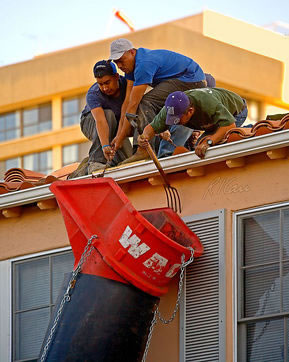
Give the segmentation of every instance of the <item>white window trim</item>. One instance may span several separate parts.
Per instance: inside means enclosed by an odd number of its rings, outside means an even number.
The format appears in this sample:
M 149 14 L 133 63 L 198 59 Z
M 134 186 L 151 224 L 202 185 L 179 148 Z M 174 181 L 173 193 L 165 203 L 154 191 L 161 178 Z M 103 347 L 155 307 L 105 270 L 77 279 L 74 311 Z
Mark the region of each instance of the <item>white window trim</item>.
M 262 206 L 248 209 L 236 212 L 233 213 L 233 223 L 232 227 L 233 233 L 232 255 L 233 261 L 232 259 L 233 265 L 233 294 L 234 298 L 233 305 L 233 362 L 238 362 L 237 357 L 237 335 L 238 303 L 238 292 L 237 294 L 238 286 L 237 280 L 238 274 L 238 268 L 237 270 L 238 262 L 238 257 L 237 253 L 238 249 L 237 245 L 238 231 L 238 218 L 239 216 L 257 212 L 262 212 L 264 211 L 282 207 L 289 207 L 289 200 L 288 202 L 284 202 L 267 205 Z
M 12 266 L 13 262 L 52 254 L 61 252 L 71 250 L 71 247 L 64 247 L 62 248 L 54 249 L 50 250 L 26 255 L 2 261 L 0 261 L 0 328 L 0 361 L 12 361 Z

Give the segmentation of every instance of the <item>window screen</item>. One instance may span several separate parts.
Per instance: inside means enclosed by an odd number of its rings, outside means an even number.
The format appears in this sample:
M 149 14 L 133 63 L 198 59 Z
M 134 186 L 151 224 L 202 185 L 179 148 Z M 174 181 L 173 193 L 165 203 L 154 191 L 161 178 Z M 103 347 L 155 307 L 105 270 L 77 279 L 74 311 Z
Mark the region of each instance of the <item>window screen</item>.
M 13 263 L 13 361 L 36 361 L 45 335 L 53 308 L 55 303 L 63 280 L 64 274 L 72 271 L 73 267 L 73 253 L 70 251 L 46 256 L 18 261 Z
M 288 327 L 289 303 L 289 207 L 272 210 L 239 217 L 238 230 L 238 319 L 238 361 L 262 362 L 267 361 L 288 361 Z
M 183 304 L 180 310 L 180 362 L 211 361 L 226 361 L 225 352 L 226 348 L 225 329 L 225 312 L 226 306 L 225 289 L 225 265 L 224 261 L 225 251 L 224 216 L 224 209 L 212 212 L 184 218 L 184 220 L 192 231 L 199 237 L 204 247 L 204 254 L 198 258 L 187 268 Z

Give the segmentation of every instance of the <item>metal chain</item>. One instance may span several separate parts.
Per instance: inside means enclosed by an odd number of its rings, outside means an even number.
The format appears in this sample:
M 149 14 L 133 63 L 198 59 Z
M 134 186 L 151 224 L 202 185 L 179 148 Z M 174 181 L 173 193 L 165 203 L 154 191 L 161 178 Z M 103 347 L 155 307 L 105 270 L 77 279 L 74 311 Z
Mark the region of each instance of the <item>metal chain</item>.
M 75 286 L 78 275 L 81 271 L 83 265 L 86 261 L 87 259 L 90 255 L 93 249 L 92 240 L 98 238 L 98 236 L 97 235 L 93 235 L 89 239 L 85 248 L 82 254 L 78 264 L 76 268 L 72 273 L 72 275 L 68 285 L 68 287 L 62 299 L 58 310 L 52 326 L 45 346 L 43 349 L 42 356 L 41 354 L 40 362 L 44 362 L 48 351 L 48 349 L 52 340 L 57 326 L 64 307 L 65 303 L 70 301 L 71 299 L 71 291 Z
M 178 289 L 177 298 L 174 309 L 172 313 L 170 318 L 168 319 L 163 318 L 159 310 L 159 307 L 157 306 L 154 312 L 154 316 L 152 321 L 151 324 L 147 341 L 144 353 L 142 360 L 142 362 L 145 362 L 151 340 L 154 327 L 157 322 L 157 320 L 160 320 L 163 324 L 167 324 L 171 323 L 174 319 L 178 310 L 182 293 L 184 277 L 184 273 L 186 266 L 193 262 L 194 258 L 194 249 L 191 247 L 189 247 L 191 254 L 190 258 L 186 263 L 185 260 L 185 256 L 183 253 L 181 259 L 180 275 Z

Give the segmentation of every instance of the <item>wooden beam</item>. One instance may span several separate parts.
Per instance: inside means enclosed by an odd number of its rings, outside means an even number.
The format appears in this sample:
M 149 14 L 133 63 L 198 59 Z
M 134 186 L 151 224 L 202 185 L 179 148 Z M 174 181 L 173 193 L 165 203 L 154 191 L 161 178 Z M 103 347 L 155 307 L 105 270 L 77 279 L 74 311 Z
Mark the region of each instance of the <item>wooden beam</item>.
M 283 148 L 276 149 L 267 151 L 266 153 L 268 158 L 272 160 L 278 159 L 282 159 L 286 158 L 288 154 L 288 150 L 287 147 L 283 147 Z
M 200 166 L 200 167 L 191 168 L 186 170 L 187 174 L 191 177 L 197 177 L 205 175 L 205 168 L 204 166 Z
M 20 216 L 22 212 L 22 208 L 19 206 L 10 208 L 6 209 L 3 209 L 2 211 L 2 215 L 6 218 L 13 218 L 18 217 Z
M 163 183 L 163 179 L 159 176 L 154 176 L 156 177 L 152 177 L 148 178 L 148 181 L 152 186 L 156 186 L 164 184 Z
M 238 157 L 240 158 L 229 159 L 231 160 L 226 160 L 226 163 L 227 167 L 232 168 L 244 167 L 246 162 L 245 163 L 245 158 L 243 157 Z
M 58 207 L 57 203 L 55 199 L 49 199 L 45 200 L 37 202 L 37 205 L 40 210 L 45 210 L 56 209 Z

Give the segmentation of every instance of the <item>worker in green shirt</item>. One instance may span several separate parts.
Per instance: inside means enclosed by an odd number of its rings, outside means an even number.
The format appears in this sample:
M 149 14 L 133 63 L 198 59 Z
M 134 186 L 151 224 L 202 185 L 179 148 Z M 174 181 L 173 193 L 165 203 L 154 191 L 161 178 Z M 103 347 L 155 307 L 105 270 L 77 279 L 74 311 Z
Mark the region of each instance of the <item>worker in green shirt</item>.
M 202 88 L 198 89 L 194 89 L 183 92 L 179 91 L 174 92 L 169 95 L 166 100 L 165 105 L 149 125 L 146 126 L 143 133 L 138 139 L 138 143 L 141 148 L 145 148 L 147 142 L 156 134 L 162 133 L 172 125 L 182 125 L 197 130 L 201 130 L 205 131 L 198 140 L 195 150 L 198 157 L 204 158 L 208 147 L 216 144 L 221 141 L 228 130 L 235 127 L 240 127 L 246 119 L 248 113 L 246 101 L 234 92 L 220 88 Z

